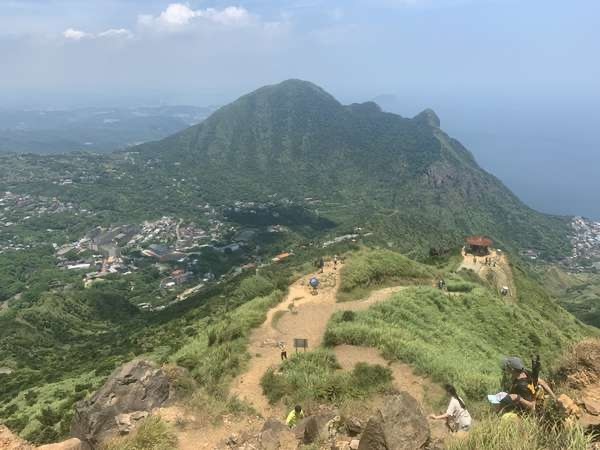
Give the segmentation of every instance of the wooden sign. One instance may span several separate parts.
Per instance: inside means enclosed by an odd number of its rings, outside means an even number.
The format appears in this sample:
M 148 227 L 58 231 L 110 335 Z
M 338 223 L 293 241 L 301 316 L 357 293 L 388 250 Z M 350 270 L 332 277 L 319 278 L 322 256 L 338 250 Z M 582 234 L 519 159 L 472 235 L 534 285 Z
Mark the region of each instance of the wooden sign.
M 299 348 L 303 348 L 305 352 L 308 347 L 308 341 L 309 340 L 305 339 L 294 338 L 294 347 L 296 350 L 296 352 Z

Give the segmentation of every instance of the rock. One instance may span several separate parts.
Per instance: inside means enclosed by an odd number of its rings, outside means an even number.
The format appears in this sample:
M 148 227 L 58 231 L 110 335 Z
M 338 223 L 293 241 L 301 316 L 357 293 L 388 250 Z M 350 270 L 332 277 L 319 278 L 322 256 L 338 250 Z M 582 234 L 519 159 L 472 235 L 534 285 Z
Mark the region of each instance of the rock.
M 306 443 L 314 442 L 320 439 L 324 440 L 330 437 L 329 432 L 329 426 L 336 417 L 337 415 L 335 410 L 323 411 L 317 414 L 312 415 L 300 421 L 295 430 L 296 438 Z
M 264 450 L 270 450 L 291 449 L 297 447 L 297 441 L 294 435 L 295 434 L 288 429 L 282 431 L 278 431 L 271 429 L 261 432 L 259 439 L 259 449 Z
M 136 411 L 129 414 L 120 414 L 115 417 L 115 421 L 117 426 L 117 429 L 120 434 L 128 434 L 135 429 L 138 422 L 144 419 L 149 415 L 147 411 Z
M 303 437 L 302 440 L 304 444 L 311 444 L 317 441 L 319 438 L 320 433 L 319 424 L 315 416 L 310 416 L 306 421 L 304 425 Z
M 0 424 L 0 449 L 5 450 L 33 450 L 33 447 L 13 433 L 5 426 Z
M 358 450 L 391 450 L 387 444 L 383 427 L 383 417 L 379 411 L 378 416 L 371 417 L 367 423 L 367 424 L 359 442 Z
M 269 418 L 264 424 L 262 428 L 262 431 L 272 430 L 277 432 L 288 431 L 289 429 L 287 425 L 281 421 L 277 419 L 273 418 Z
M 577 405 L 570 397 L 565 394 L 561 394 L 557 399 L 558 404 L 561 412 L 564 418 L 573 417 L 571 416 L 578 417 L 582 414 L 581 413 L 580 409 Z
M 165 405 L 170 398 L 171 390 L 169 379 L 164 371 L 153 363 L 143 360 L 134 360 L 122 366 L 113 372 L 102 388 L 90 398 L 77 403 L 71 427 L 71 435 L 78 438 L 93 448 L 120 433 L 126 433 L 135 427 L 135 423 L 154 409 Z
M 354 440 L 350 441 L 349 447 L 351 450 L 355 450 L 359 449 L 359 447 L 360 441 L 356 439 L 352 439 Z
M 37 450 L 88 450 L 90 447 L 79 439 L 73 438 L 66 441 L 60 443 L 44 445 L 37 448 Z
M 599 416 L 600 414 L 600 401 L 589 397 L 583 399 L 583 404 L 585 408 L 588 413 L 595 416 Z
M 350 417 L 350 418 L 344 420 L 344 424 L 347 431 L 349 435 L 353 437 L 361 434 L 364 428 L 363 424 L 358 418 L 354 417 Z
M 386 399 L 384 405 L 375 416 L 370 418 L 361 437 L 359 446 L 359 450 L 412 450 L 424 448 L 430 439 L 430 430 L 429 425 L 418 402 L 406 392 L 401 392 Z

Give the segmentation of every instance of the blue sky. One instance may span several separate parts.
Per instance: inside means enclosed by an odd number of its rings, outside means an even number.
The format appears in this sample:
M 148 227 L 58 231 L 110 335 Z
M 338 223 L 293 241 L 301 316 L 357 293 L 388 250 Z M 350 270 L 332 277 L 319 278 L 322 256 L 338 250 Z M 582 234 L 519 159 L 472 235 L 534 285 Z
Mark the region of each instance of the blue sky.
M 529 204 L 546 212 L 582 214 L 600 219 L 600 149 L 596 136 L 600 127 L 600 1 L 596 0 L 236 0 L 191 0 L 182 3 L 153 0 L 0 0 L 0 107 L 34 107 L 115 106 L 149 104 L 222 104 L 256 88 L 292 77 L 316 82 L 344 102 L 369 100 L 384 94 L 393 94 L 386 107 L 408 117 L 429 106 L 438 111 L 443 128 L 466 144 L 482 165 L 500 177 Z
M 257 86 L 292 77 L 310 79 L 344 99 L 362 98 L 398 91 L 446 95 L 457 91 L 472 96 L 501 89 L 507 96 L 534 95 L 544 97 L 549 92 L 567 95 L 596 95 L 600 73 L 600 1 L 427 0 L 331 0 L 227 1 L 193 0 L 181 3 L 153 0 L 1 0 L 0 5 L 0 95 L 6 96 L 6 103 L 52 103 L 61 97 L 66 104 L 125 99 L 187 103 L 223 102 Z

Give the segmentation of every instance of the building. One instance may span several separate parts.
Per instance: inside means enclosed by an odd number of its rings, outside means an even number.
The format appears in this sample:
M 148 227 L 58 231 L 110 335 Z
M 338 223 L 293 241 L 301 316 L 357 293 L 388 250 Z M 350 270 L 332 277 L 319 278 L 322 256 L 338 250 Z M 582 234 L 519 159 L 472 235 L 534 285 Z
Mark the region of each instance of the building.
M 484 236 L 472 236 L 467 238 L 466 239 L 466 252 L 474 255 L 481 256 L 487 256 L 490 252 L 490 248 L 493 244 L 492 240 Z

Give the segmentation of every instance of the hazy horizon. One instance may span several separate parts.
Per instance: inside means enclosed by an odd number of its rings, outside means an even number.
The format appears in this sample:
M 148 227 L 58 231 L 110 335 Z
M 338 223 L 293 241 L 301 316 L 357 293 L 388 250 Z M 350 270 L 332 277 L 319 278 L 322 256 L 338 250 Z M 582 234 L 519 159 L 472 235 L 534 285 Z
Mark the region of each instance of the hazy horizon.
M 481 165 L 504 181 L 528 204 L 547 213 L 578 214 L 600 219 L 600 183 L 594 169 L 600 166 L 600 151 L 591 133 L 600 126 L 600 115 L 596 109 L 600 96 L 600 33 L 595 20 L 600 16 L 600 3 L 588 0 L 578 2 L 495 0 L 239 0 L 192 0 L 184 2 L 153 0 L 91 0 L 83 3 L 69 0 L 9 0 L 0 4 L 0 108 L 63 108 L 170 104 L 221 105 L 259 87 L 289 78 L 307 79 L 323 87 L 344 103 L 370 100 L 385 93 L 396 96 L 394 111 L 408 117 L 429 106 L 439 114 L 443 128 L 473 152 Z

